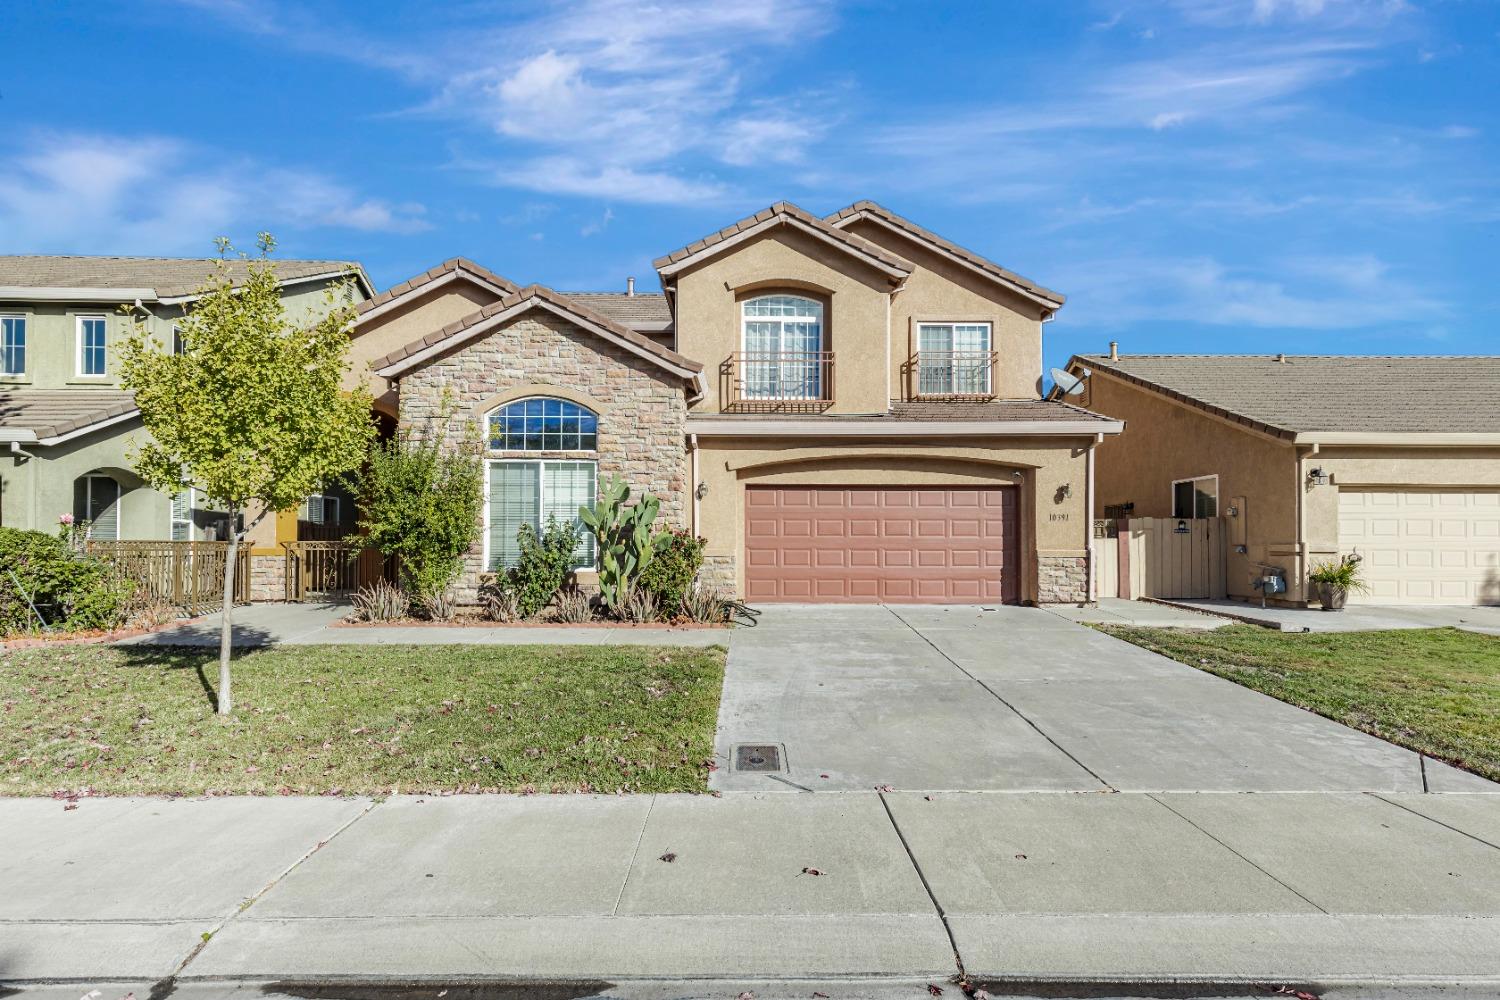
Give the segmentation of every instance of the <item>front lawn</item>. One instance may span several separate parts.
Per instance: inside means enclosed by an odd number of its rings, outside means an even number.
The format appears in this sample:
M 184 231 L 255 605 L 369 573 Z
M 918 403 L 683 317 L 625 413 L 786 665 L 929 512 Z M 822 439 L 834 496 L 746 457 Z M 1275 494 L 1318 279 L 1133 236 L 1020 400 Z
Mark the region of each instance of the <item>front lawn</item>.
M 311 794 L 467 791 L 705 791 L 723 673 L 722 649 L 585 646 L 285 647 L 247 653 L 234 660 L 235 715 L 226 721 L 214 715 L 209 682 L 217 679 L 216 650 L 68 646 L 0 653 L 0 795 L 37 795 L 61 791 L 103 794 Z
M 1103 626 L 1105 632 L 1421 753 L 1445 761 L 1500 781 L 1500 638 L 1452 629 L 1406 630 L 1354 633 L 1287 634 L 1247 625 L 1200 631 Z

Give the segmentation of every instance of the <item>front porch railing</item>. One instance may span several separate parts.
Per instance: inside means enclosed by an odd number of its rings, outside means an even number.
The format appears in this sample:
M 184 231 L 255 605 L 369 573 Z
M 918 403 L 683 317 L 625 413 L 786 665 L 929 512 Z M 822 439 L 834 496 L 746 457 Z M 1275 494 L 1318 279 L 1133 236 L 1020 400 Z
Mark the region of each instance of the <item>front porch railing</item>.
M 115 541 L 89 540 L 85 551 L 112 564 L 121 575 L 135 582 L 138 594 L 169 603 L 194 616 L 218 610 L 222 605 L 227 542 L 187 541 Z M 242 544 L 237 551 L 233 593 L 236 604 L 249 600 L 251 589 L 251 552 L 249 546 Z

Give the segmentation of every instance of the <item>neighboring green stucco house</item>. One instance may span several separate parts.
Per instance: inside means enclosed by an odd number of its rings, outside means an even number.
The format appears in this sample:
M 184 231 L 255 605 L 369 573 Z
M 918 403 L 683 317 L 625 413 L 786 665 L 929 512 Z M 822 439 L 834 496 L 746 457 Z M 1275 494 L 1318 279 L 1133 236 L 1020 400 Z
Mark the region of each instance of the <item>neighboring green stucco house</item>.
M 190 494 L 173 498 L 146 487 L 133 472 L 127 456 L 131 442 L 144 433 L 137 409 L 119 383 L 119 347 L 128 332 L 129 320 L 119 312 L 121 305 L 134 306 L 164 350 L 173 350 L 175 325 L 212 271 L 213 260 L 194 259 L 25 255 L 0 257 L 0 526 L 53 531 L 63 513 L 94 522 L 95 538 L 129 540 L 199 540 L 220 532 L 223 518 Z M 374 291 L 358 262 L 281 260 L 275 262 L 288 312 L 294 316 L 323 312 L 326 287 L 351 274 L 353 301 L 364 301 Z M 230 265 L 243 273 L 244 263 Z

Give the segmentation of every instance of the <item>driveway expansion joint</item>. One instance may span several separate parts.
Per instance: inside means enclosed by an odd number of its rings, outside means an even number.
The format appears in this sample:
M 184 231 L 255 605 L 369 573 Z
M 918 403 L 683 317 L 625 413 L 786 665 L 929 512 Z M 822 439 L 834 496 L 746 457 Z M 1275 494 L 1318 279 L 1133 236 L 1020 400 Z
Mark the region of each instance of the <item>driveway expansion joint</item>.
M 898 839 L 934 908 L 952 948 L 958 977 L 967 978 L 963 960 L 954 934 L 945 911 L 920 864 L 912 850 L 891 809 L 884 792 L 880 792 L 878 797 L 889 821 Z
M 643 820 L 631 858 L 626 867 L 625 874 L 611 912 L 610 916 L 616 918 L 619 914 L 620 906 L 639 857 L 641 848 L 651 815 L 657 800 L 657 794 L 652 794 Z
M 1377 800 L 1401 809 L 1414 815 L 1494 849 L 1500 850 L 1500 845 L 1426 814 L 1418 811 L 1391 799 L 1387 798 L 1384 793 L 1366 793 Z

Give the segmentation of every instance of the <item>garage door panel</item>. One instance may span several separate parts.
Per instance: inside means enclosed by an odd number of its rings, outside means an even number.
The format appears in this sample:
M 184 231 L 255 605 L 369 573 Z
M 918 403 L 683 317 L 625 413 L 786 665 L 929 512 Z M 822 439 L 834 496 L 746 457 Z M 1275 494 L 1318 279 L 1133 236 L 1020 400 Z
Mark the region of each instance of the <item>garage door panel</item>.
M 1339 497 L 1340 548 L 1344 553 L 1357 552 L 1364 557 L 1363 568 L 1370 592 L 1351 596 L 1351 601 L 1366 603 L 1453 604 L 1500 604 L 1500 488 L 1420 490 L 1408 489 L 1341 490 Z
M 787 488 L 747 487 L 746 594 L 759 601 L 900 602 L 965 603 L 1018 599 L 1014 487 Z M 793 496 L 790 504 L 781 501 L 784 494 Z

